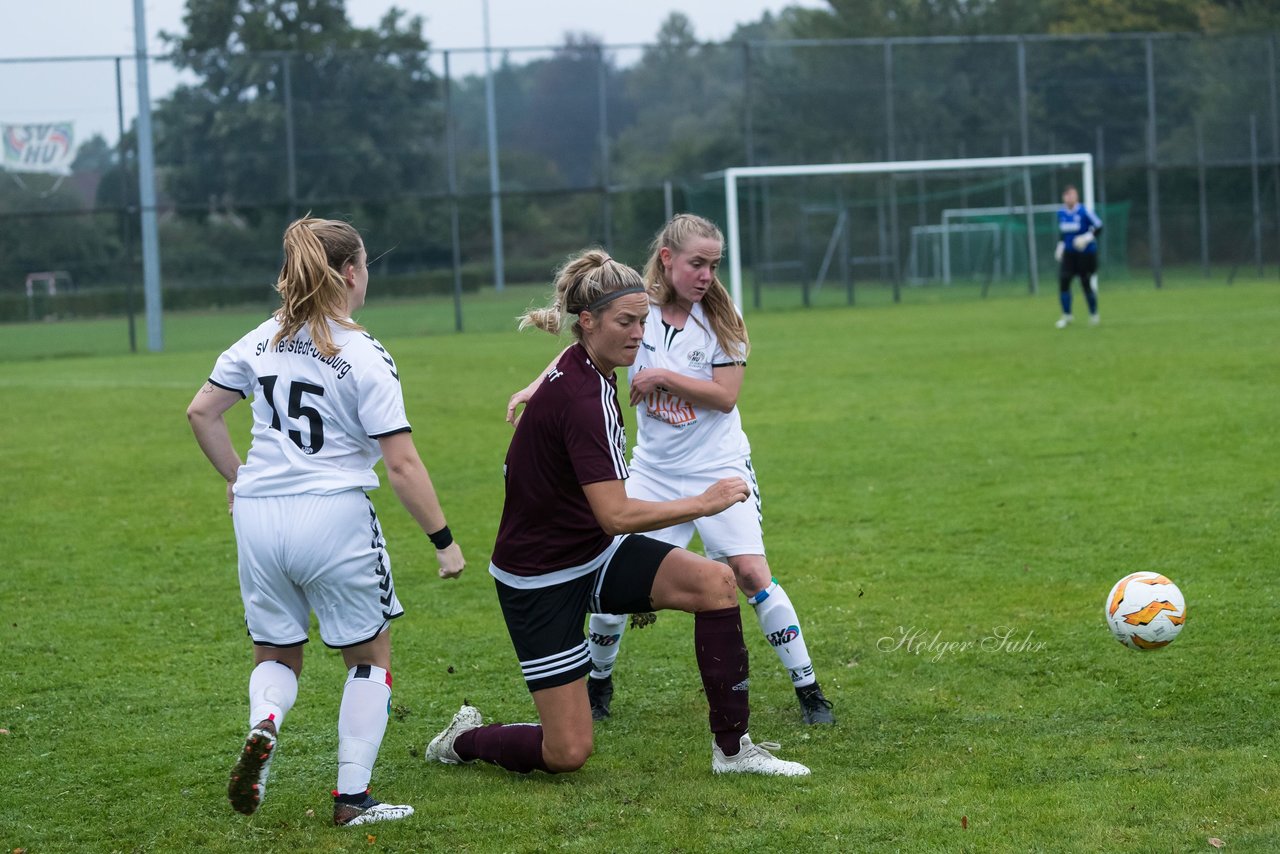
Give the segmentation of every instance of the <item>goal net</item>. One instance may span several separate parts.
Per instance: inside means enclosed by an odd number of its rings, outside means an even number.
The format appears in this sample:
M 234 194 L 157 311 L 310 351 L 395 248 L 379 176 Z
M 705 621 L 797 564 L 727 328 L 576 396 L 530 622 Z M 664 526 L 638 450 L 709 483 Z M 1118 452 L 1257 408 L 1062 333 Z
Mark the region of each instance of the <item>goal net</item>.
M 995 283 L 1029 281 L 1029 258 L 1027 242 L 1029 212 L 1037 246 L 1047 245 L 1051 251 L 1058 238 L 1057 213 L 1061 203 L 1045 204 L 943 209 L 939 223 L 910 226 L 906 280 L 912 286 L 979 282 L 986 288 Z M 1123 269 L 1128 265 L 1124 236 L 1127 232 L 1128 203 L 1097 205 L 1091 209 L 1100 216 L 1109 231 L 1104 230 L 1101 246 L 1111 269 Z M 1053 259 L 1046 257 L 1040 265 L 1042 275 Z
M 721 224 L 726 238 L 725 277 L 737 304 L 771 302 L 853 301 L 856 289 L 874 289 L 898 299 L 902 288 L 977 284 L 984 294 L 994 285 L 1037 291 L 1040 278 L 1056 279 L 1053 252 L 1057 239 L 1056 213 L 1064 186 L 1077 186 L 1082 203 L 1099 214 L 1107 226 L 1100 243 L 1105 269 L 1123 268 L 1125 223 L 1108 218 L 1127 219 L 1127 206 L 1096 205 L 1092 155 L 1076 154 L 731 168 L 708 176 L 700 186 L 686 187 L 688 208 Z

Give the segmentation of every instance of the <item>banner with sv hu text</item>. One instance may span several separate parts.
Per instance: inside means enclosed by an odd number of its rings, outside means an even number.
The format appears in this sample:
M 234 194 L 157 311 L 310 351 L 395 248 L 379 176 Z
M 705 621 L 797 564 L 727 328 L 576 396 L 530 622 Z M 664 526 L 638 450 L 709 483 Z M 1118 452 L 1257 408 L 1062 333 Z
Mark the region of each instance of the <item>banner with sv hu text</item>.
M 62 122 L 27 124 L 12 124 L 0 123 L 0 137 L 3 153 L 0 164 L 5 170 L 15 172 L 34 172 L 61 175 L 68 175 L 75 155 L 73 122 Z

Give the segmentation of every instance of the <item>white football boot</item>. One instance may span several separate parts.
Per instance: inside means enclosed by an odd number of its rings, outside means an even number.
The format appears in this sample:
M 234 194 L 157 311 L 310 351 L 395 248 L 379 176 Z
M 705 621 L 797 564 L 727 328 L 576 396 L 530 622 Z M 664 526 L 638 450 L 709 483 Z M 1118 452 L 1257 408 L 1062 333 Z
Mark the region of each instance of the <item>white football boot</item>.
M 1059 329 L 1063 329 L 1073 322 L 1073 316 L 1069 314 L 1063 314 L 1055 324 L 1055 327 Z
M 769 751 L 780 749 L 780 744 L 768 742 L 753 743 L 747 733 L 740 738 L 740 749 L 738 753 L 727 758 L 713 740 L 712 770 L 714 774 L 739 773 L 795 777 L 810 775 L 810 769 L 800 763 L 778 759 Z
M 334 826 L 358 826 L 378 822 L 399 820 L 413 815 L 414 811 L 413 806 L 385 804 L 377 801 L 366 793 L 364 802 L 360 804 L 351 804 L 335 801 L 334 808 Z
M 445 764 L 461 764 L 467 761 L 461 759 L 453 748 L 458 735 L 482 725 L 483 719 L 478 709 L 469 705 L 463 705 L 453 718 L 447 727 L 430 742 L 425 751 L 425 758 L 429 761 L 435 761 Z

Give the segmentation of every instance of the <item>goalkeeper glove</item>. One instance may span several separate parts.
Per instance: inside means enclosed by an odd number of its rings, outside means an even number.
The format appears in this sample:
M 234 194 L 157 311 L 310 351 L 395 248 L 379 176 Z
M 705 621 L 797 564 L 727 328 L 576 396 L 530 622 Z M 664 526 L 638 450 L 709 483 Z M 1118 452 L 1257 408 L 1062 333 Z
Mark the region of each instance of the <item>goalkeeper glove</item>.
M 1092 232 L 1087 232 L 1073 238 L 1073 246 L 1076 251 L 1083 251 L 1096 240 Z
M 1064 252 L 1064 243 L 1060 241 L 1055 245 L 1054 256 L 1056 262 L 1061 262 Z

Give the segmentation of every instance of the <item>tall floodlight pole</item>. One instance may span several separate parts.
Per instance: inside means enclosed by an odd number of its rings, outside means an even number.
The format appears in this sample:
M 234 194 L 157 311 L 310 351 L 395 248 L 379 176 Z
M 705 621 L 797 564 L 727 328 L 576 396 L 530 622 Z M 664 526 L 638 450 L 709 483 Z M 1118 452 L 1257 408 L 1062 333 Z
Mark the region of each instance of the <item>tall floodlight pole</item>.
M 489 0 L 483 0 L 483 13 L 487 134 L 491 204 L 492 235 L 495 289 L 500 292 L 504 290 L 505 283 L 501 203 L 498 157 L 494 81 L 490 51 Z
M 155 169 L 149 86 L 144 0 L 134 0 L 135 45 L 137 81 L 138 111 L 137 125 L 138 133 L 139 192 L 144 284 L 144 296 L 149 350 L 157 352 L 163 349 L 162 309 L 156 204 Z

